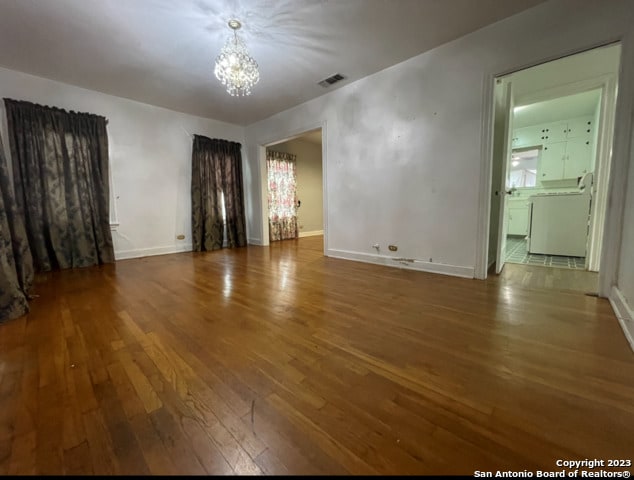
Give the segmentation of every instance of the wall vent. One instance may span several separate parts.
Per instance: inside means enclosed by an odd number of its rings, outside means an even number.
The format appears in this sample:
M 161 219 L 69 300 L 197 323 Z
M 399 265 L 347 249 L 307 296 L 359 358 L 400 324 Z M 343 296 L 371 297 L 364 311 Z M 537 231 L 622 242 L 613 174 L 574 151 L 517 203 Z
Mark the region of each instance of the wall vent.
M 338 73 L 337 73 L 317 83 L 321 86 L 325 88 L 326 88 L 346 78 L 342 75 Z

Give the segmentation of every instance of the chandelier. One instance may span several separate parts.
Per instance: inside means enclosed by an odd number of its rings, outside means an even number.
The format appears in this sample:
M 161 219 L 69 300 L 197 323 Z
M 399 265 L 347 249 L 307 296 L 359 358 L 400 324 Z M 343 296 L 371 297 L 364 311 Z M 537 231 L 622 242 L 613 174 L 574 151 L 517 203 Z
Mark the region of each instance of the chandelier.
M 259 75 L 258 64 L 249 54 L 246 45 L 242 39 L 238 37 L 237 30 L 241 28 L 241 23 L 237 20 L 233 19 L 228 22 L 229 27 L 233 30 L 233 37 L 229 38 L 222 49 L 220 54 L 215 58 L 215 68 L 214 72 L 219 81 L 225 86 L 228 93 L 233 96 L 243 96 L 251 94 L 251 89 L 259 80 Z

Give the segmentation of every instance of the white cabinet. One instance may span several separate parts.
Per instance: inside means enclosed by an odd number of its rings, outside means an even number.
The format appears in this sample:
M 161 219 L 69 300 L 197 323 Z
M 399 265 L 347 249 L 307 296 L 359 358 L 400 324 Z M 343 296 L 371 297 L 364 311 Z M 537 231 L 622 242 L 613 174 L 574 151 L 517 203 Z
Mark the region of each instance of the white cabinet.
M 590 141 L 594 130 L 593 122 L 593 118 L 577 118 L 579 119 L 574 119 L 568 122 L 566 138 L 569 139 L 573 138 L 586 137 Z
M 528 235 L 529 219 L 529 206 L 526 200 L 517 200 L 509 199 L 507 208 L 508 222 L 507 233 L 510 235 L 520 235 L 524 236 Z
M 567 127 L 567 123 L 563 122 L 557 122 L 541 125 L 540 134 L 541 144 L 545 144 L 561 142 L 566 140 Z
M 592 146 L 591 142 L 584 137 L 579 137 L 567 141 L 564 163 L 563 179 L 564 179 L 581 177 L 590 170 L 591 166 Z
M 583 137 L 562 142 L 545 145 L 542 150 L 541 163 L 538 176 L 542 182 L 554 181 L 568 179 L 575 179 L 582 176 L 591 169 L 592 145 L 590 141 Z
M 544 181 L 561 180 L 564 176 L 564 160 L 566 152 L 566 142 L 559 142 L 546 145 L 543 147 L 541 157 L 541 164 L 538 173 L 538 177 L 542 182 Z
M 540 126 L 533 126 L 529 127 L 519 128 L 513 131 L 513 135 L 512 148 L 521 148 L 534 146 L 543 144 L 543 135 L 541 131 L 542 130 Z
M 529 127 L 525 127 L 514 130 L 513 141 L 513 148 L 541 147 L 541 159 L 537 168 L 537 179 L 541 182 L 552 182 L 575 179 L 582 176 L 593 169 L 593 139 L 595 126 L 593 117 L 580 117 L 564 121 L 545 123 Z
M 591 140 L 595 126 L 593 117 L 580 117 L 563 121 L 553 122 L 518 128 L 513 131 L 512 144 L 512 148 L 520 148 L 540 146 L 545 144 L 562 142 L 574 138 L 586 137 L 587 140 Z

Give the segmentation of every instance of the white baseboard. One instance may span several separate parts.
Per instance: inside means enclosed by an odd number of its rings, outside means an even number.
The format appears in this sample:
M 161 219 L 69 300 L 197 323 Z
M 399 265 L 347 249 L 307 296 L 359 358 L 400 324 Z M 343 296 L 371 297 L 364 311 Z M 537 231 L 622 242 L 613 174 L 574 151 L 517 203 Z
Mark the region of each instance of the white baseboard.
M 613 286 L 609 296 L 609 300 L 617 318 L 629 343 L 633 351 L 634 349 L 634 312 L 627 303 L 625 298 L 619 289 L 615 286 Z
M 172 245 L 168 246 L 120 251 L 115 251 L 115 259 L 120 260 L 150 256 L 178 253 L 192 251 L 192 244 L 186 244 L 184 245 Z
M 464 267 L 438 263 L 434 263 L 413 259 L 398 261 L 401 257 L 372 254 L 332 249 L 326 251 L 326 256 L 343 259 L 382 265 L 393 267 L 434 273 L 467 278 L 474 278 L 475 271 L 473 267 Z
M 323 235 L 323 230 L 316 230 L 318 231 L 314 231 L 300 232 L 299 233 L 298 237 L 301 238 L 305 237 L 314 236 Z
M 263 245 L 263 243 L 261 239 L 257 238 L 249 238 L 248 237 L 247 242 L 249 245 Z

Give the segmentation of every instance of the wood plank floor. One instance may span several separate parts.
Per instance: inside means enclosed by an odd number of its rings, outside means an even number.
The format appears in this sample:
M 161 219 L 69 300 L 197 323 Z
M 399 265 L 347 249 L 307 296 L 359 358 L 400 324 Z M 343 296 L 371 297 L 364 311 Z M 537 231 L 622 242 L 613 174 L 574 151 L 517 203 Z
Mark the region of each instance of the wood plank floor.
M 476 470 L 555 470 L 556 459 L 631 458 L 634 427 L 634 358 L 607 301 L 575 292 L 496 277 L 482 282 L 332 259 L 321 256 L 321 236 L 273 245 L 195 254 L 187 253 L 124 261 L 113 265 L 40 275 L 29 316 L 0 325 L 0 474 L 472 474 Z

